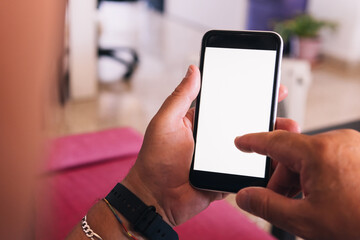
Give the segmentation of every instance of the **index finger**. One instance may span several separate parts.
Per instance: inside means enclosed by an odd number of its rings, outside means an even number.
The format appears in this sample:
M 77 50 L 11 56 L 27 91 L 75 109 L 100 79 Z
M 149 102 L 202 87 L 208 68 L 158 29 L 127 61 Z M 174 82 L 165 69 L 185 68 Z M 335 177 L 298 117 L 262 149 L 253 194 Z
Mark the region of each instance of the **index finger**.
M 281 84 L 280 83 L 278 98 L 278 102 L 280 102 L 286 98 L 288 94 L 288 90 L 287 87 Z
M 303 163 L 303 160 L 307 159 L 309 154 L 311 150 L 309 142 L 309 136 L 304 135 L 285 131 L 281 130 L 276 130 L 276 131 L 260 133 L 249 134 L 239 137 L 235 138 L 235 144 L 238 149 L 244 152 L 255 152 L 269 157 L 278 161 L 291 170 L 299 174 Z

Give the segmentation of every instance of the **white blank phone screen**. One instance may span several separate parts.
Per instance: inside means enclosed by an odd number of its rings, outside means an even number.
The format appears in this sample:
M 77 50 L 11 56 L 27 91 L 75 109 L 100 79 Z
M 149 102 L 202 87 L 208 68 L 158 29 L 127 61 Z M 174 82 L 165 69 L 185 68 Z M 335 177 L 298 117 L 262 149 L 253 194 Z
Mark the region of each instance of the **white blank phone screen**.
M 207 47 L 205 51 L 202 86 L 200 104 L 194 161 L 194 169 L 204 171 L 247 176 L 265 178 L 266 157 L 255 153 L 244 153 L 237 149 L 234 144 L 235 137 L 250 133 L 269 131 L 276 56 L 276 51 L 270 50 L 235 49 L 227 48 Z

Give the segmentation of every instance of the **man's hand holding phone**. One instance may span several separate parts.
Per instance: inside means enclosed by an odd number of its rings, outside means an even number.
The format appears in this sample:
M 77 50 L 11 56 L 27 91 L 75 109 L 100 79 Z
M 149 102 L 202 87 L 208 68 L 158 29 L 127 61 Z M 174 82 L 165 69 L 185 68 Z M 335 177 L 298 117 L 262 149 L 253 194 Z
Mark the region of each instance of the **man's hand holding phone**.
M 126 178 L 123 183 L 147 204 L 156 206 L 158 212 L 172 225 L 179 225 L 202 211 L 213 201 L 218 199 L 222 199 L 225 195 L 221 193 L 204 191 L 195 189 L 190 185 L 188 175 L 190 168 L 194 146 L 193 131 L 192 133 L 194 108 L 189 110 L 191 103 L 198 94 L 200 86 L 200 74 L 199 69 L 195 66 L 190 66 L 188 73 L 181 83 L 176 89 L 166 100 L 147 128 L 142 148 L 135 164 Z M 298 131 L 298 126 L 293 120 L 278 118 L 276 125 L 277 128 L 289 131 Z M 285 99 L 287 92 L 285 87 L 280 87 L 279 96 L 279 100 Z
M 279 77 L 282 54 L 282 39 L 277 33 L 271 32 L 247 31 L 222 31 L 214 30 L 206 33 L 203 38 L 200 63 L 201 79 L 201 90 L 196 102 L 196 109 L 194 121 L 194 134 L 195 146 L 192 164 L 190 172 L 190 183 L 196 188 L 214 191 L 227 192 L 236 192 L 245 187 L 252 186 L 266 186 L 271 175 L 271 161 L 268 157 L 257 154 L 245 154 L 236 149 L 233 142 L 236 136 L 254 132 L 273 131 L 275 123 L 279 82 Z

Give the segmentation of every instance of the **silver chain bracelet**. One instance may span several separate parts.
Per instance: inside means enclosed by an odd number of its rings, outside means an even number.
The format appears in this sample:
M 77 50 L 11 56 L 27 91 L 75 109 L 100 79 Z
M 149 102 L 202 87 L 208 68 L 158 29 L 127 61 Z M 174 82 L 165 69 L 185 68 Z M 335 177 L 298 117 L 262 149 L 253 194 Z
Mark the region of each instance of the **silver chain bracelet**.
M 86 214 L 82 219 L 82 223 L 81 226 L 83 230 L 87 237 L 91 239 L 92 240 L 96 240 L 96 239 L 100 240 L 104 240 L 102 238 L 91 229 L 86 220 L 87 218 Z

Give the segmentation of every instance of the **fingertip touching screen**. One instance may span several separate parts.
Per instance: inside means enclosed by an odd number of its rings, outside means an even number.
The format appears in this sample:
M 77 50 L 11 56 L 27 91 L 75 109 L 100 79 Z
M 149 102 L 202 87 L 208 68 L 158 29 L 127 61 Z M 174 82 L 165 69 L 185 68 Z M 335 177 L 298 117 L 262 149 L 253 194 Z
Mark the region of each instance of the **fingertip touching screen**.
M 202 85 L 199 109 L 194 161 L 194 170 L 264 178 L 266 167 L 266 156 L 253 153 L 244 153 L 237 149 L 234 144 L 235 137 L 249 133 L 270 131 L 269 126 L 271 115 L 275 68 L 276 64 L 276 50 L 243 49 L 214 47 L 206 47 L 204 58 Z

